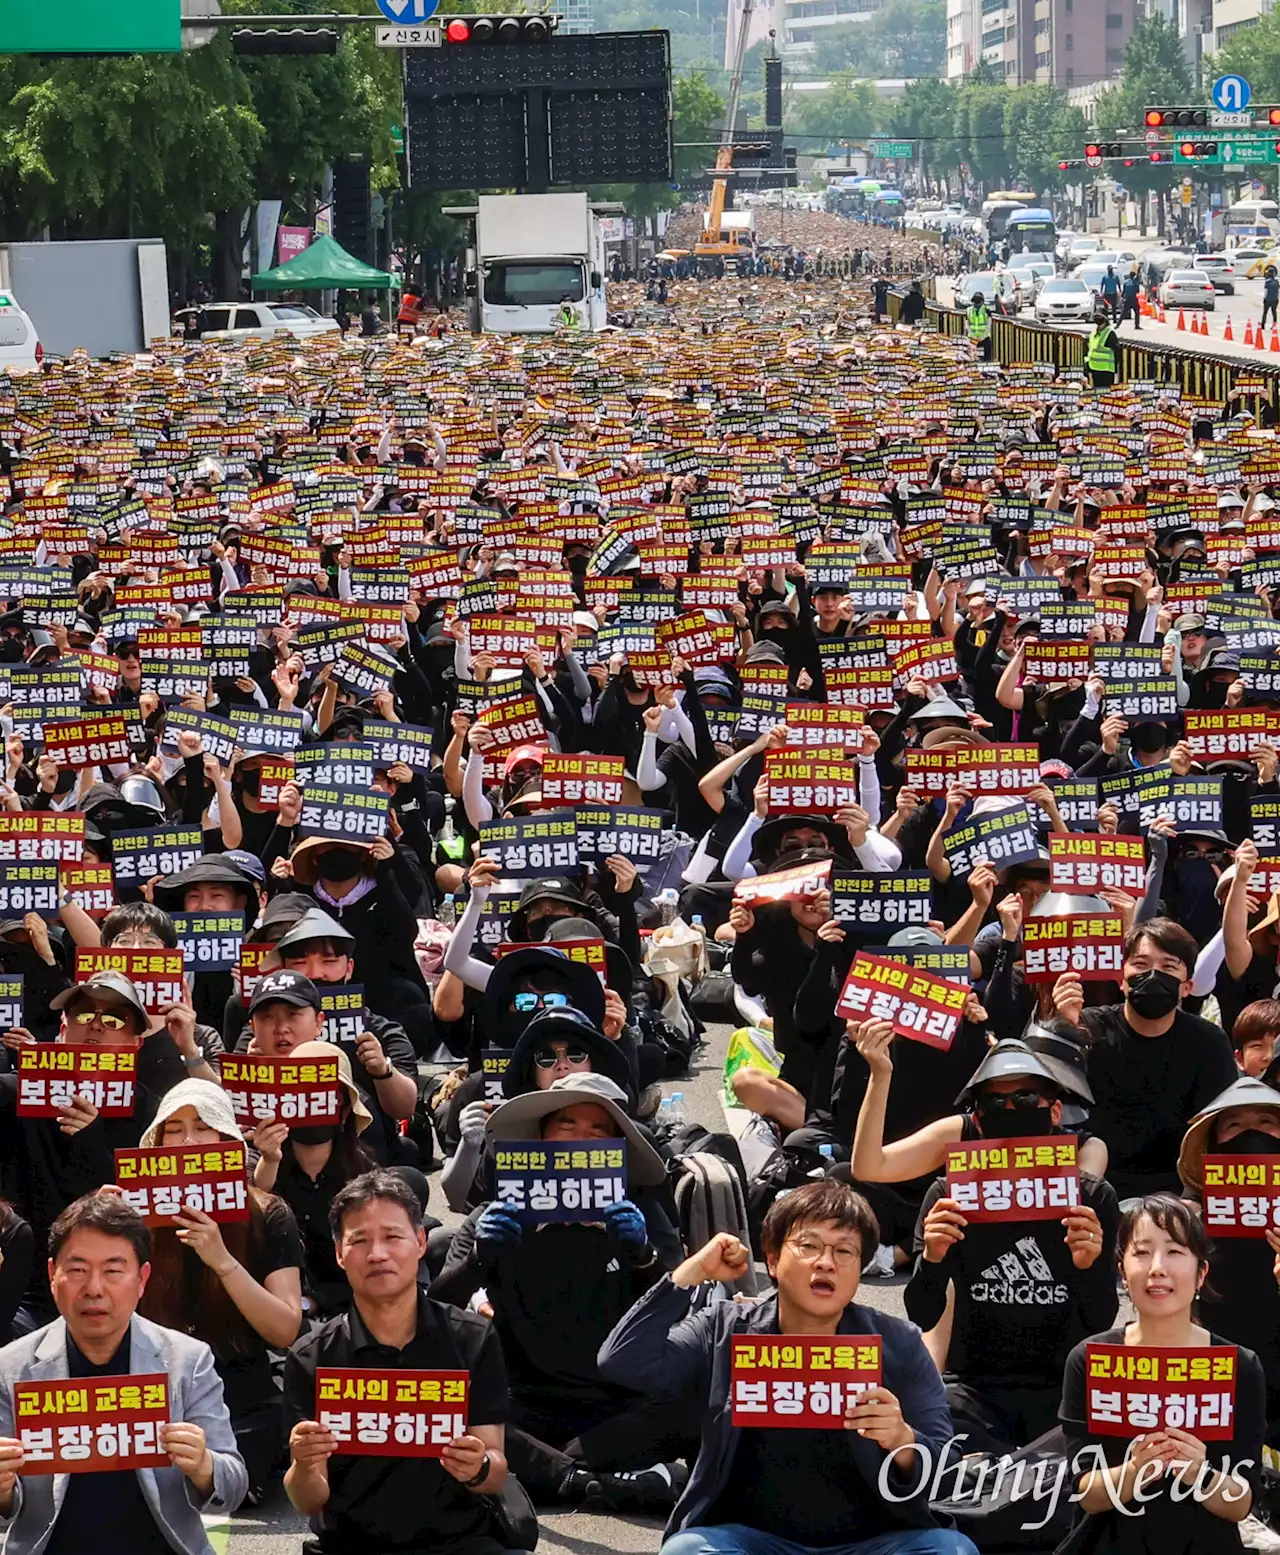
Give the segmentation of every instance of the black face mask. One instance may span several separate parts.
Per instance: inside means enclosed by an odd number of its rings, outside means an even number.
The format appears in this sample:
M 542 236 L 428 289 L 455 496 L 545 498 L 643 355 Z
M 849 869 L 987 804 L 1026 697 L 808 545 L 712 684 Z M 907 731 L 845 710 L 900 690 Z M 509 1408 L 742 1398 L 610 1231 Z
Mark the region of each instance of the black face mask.
M 240 775 L 240 781 L 242 792 L 249 795 L 255 796 L 259 793 L 261 773 L 258 768 L 244 770 Z
M 1201 681 L 1193 690 L 1190 706 L 1211 709 L 1220 709 L 1225 707 L 1229 682 Z
M 992 1104 L 992 1099 L 979 1099 L 975 1113 L 984 1138 L 1017 1138 L 1046 1136 L 1053 1131 L 1052 1109 L 1038 1098 L 1035 1104 L 1029 1105 L 1020 1102 L 1012 1107 Z
M 1225 1144 L 1215 1147 L 1218 1153 L 1256 1155 L 1280 1155 L 1280 1138 L 1257 1130 L 1250 1129 L 1237 1134 Z
M 340 1126 L 331 1124 L 320 1124 L 290 1129 L 289 1138 L 296 1144 L 307 1146 L 327 1144 L 333 1142 L 338 1136 Z
M 320 879 L 335 882 L 347 882 L 363 872 L 364 861 L 361 856 L 343 851 L 336 850 L 322 855 L 317 862 L 317 872 Z
M 1157 969 L 1149 969 L 1129 979 L 1127 1001 L 1134 1011 L 1142 1018 L 1152 1020 L 1159 1019 L 1171 1013 L 1177 1008 L 1180 997 L 1181 980 L 1173 975 Z
M 1132 748 L 1139 753 L 1151 755 L 1165 749 L 1169 742 L 1167 730 L 1163 724 L 1155 723 L 1140 723 L 1129 730 L 1129 741 Z

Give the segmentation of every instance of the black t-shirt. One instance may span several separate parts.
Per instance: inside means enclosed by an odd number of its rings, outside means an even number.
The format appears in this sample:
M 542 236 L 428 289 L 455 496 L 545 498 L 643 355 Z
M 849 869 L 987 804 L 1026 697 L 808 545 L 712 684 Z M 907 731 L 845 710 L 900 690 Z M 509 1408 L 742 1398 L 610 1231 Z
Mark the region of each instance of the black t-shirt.
M 1126 1504 L 1126 1511 L 1142 1515 L 1122 1515 L 1112 1509 L 1087 1517 L 1083 1528 L 1068 1542 L 1071 1549 L 1089 1550 L 1091 1555 L 1224 1555 L 1242 1550 L 1238 1524 L 1219 1518 L 1199 1504 L 1181 1487 L 1182 1498 L 1175 1503 L 1169 1493 L 1174 1481 L 1165 1477 L 1146 1487 L 1146 1505 L 1140 1508 L 1136 1499 Z M 1253 1352 L 1239 1348 L 1235 1409 L 1235 1434 L 1229 1442 L 1207 1442 L 1206 1461 L 1212 1467 L 1229 1471 L 1234 1467 L 1252 1487 L 1257 1500 L 1265 1414 L 1265 1387 L 1261 1365 Z M 1065 1432 L 1069 1462 L 1085 1447 L 1100 1447 L 1107 1465 L 1120 1465 L 1130 1444 L 1128 1437 L 1091 1435 L 1086 1426 L 1085 1341 L 1075 1347 L 1066 1363 L 1059 1417 Z M 1123 1344 L 1123 1326 L 1090 1336 L 1093 1343 Z M 1231 1342 L 1211 1332 L 1208 1344 L 1220 1345 Z
M 1222 1028 L 1179 1009 L 1168 1032 L 1155 1038 L 1138 1036 L 1124 1018 L 1124 1005 L 1084 1008 L 1080 1021 L 1094 1036 L 1087 1057 L 1087 1076 L 1095 1097 L 1089 1127 L 1106 1143 L 1111 1158 L 1107 1174 L 1120 1199 L 1163 1191 L 1180 1192 L 1176 1162 L 1187 1122 L 1239 1076 L 1230 1044 Z
M 492 1536 L 492 1518 L 484 1499 L 465 1489 L 434 1459 L 334 1455 L 327 1466 L 330 1491 L 327 1506 L 313 1522 L 322 1550 L 337 1555 L 430 1555 L 464 1540 Z M 355 1307 L 298 1341 L 286 1357 L 285 1381 L 286 1426 L 316 1418 L 315 1375 L 317 1368 L 344 1367 L 469 1370 L 468 1426 L 506 1424 L 509 1408 L 506 1373 L 498 1337 L 489 1321 L 444 1305 L 419 1295 L 417 1334 L 402 1351 L 380 1344 L 367 1332 Z
M 880 1504 L 850 1458 L 848 1433 L 842 1428 L 828 1430 L 759 1428 L 742 1430 L 727 1485 L 704 1520 L 710 1526 L 731 1523 L 758 1530 L 806 1547 L 822 1548 L 870 1539 L 893 1529 Z
M 297 1163 L 286 1148 L 278 1170 L 274 1190 L 292 1210 L 303 1248 L 307 1289 L 327 1316 L 345 1307 L 351 1293 L 346 1278 L 337 1263 L 329 1220 L 329 1209 L 336 1194 L 345 1183 L 341 1173 L 335 1170 L 331 1160 L 313 1180 Z
M 274 1396 L 267 1342 L 243 1324 L 240 1337 L 248 1349 L 235 1349 L 214 1343 L 210 1335 L 199 1332 L 187 1315 L 193 1312 L 205 1265 L 191 1249 L 183 1249 L 183 1295 L 181 1312 L 167 1312 L 161 1322 L 209 1342 L 213 1349 L 216 1368 L 223 1381 L 225 1400 L 233 1422 L 247 1414 L 255 1405 Z M 290 1207 L 279 1197 L 272 1194 L 264 1196 L 261 1237 L 250 1237 L 243 1263 L 250 1274 L 262 1285 L 270 1274 L 285 1268 L 302 1269 L 304 1259 L 301 1239 Z
M 1270 999 L 1278 979 L 1276 955 L 1254 950 L 1250 963 L 1241 979 L 1232 978 L 1224 963 L 1216 981 L 1214 991 L 1218 1002 L 1223 1029 L 1230 1035 L 1239 1014 L 1248 1004 L 1261 999 Z
M 905 1293 L 907 1315 L 927 1331 L 941 1319 L 949 1282 L 957 1292 L 945 1373 L 980 1388 L 988 1378 L 1003 1387 L 1059 1389 L 1064 1359 L 1076 1342 L 1114 1320 L 1117 1309 L 1114 1252 L 1119 1213 L 1115 1190 L 1102 1179 L 1085 1175 L 1081 1182 L 1081 1201 L 1095 1211 L 1102 1226 L 1103 1250 L 1088 1270 L 1077 1270 L 1065 1242 L 1065 1229 L 1059 1220 L 969 1223 L 964 1235 L 936 1265 L 922 1259 L 924 1219 L 945 1191 L 945 1179 L 939 1177 L 925 1194 L 915 1232 L 914 1250 L 919 1262 Z
M 136 1469 L 69 1475 L 66 1493 L 45 1549 L 45 1555 L 83 1555 L 90 1549 L 97 1555 L 172 1555 L 169 1543 L 159 1529 L 143 1494 Z M 107 1363 L 96 1366 L 83 1355 L 68 1332 L 66 1343 L 68 1378 L 126 1375 L 130 1370 L 131 1337 L 127 1330 L 119 1348 Z

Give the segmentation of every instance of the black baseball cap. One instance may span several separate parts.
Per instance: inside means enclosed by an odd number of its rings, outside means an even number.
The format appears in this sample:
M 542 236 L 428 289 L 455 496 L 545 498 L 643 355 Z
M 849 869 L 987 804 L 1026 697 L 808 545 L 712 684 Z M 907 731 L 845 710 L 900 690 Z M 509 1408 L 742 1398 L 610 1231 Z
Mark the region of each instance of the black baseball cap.
M 273 1002 L 282 1002 L 319 1011 L 322 1007 L 321 996 L 314 983 L 304 975 L 293 971 L 282 969 L 267 974 L 258 982 L 251 999 L 248 1012 L 250 1016 L 263 1005 Z

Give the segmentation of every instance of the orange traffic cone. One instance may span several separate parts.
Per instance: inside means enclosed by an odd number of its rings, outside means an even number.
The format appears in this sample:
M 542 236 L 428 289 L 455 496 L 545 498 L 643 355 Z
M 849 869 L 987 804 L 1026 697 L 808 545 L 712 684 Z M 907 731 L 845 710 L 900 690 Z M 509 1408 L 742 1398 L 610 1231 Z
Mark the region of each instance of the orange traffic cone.
M 1280 353 L 1280 332 L 1273 323 L 1273 325 L 1270 347 L 1270 351 Z
M 1209 335 L 1207 313 L 1202 313 L 1200 320 L 1200 334 L 1205 336 Z
M 1167 313 L 1163 303 L 1159 303 L 1159 321 L 1162 325 L 1167 323 Z
M 1260 324 L 1255 333 L 1255 348 L 1261 350 L 1265 350 L 1265 332 L 1263 326 Z
M 1223 337 L 1223 342 L 1233 341 L 1234 339 L 1231 320 L 1231 316 L 1227 314 Z
M 1247 347 L 1252 347 L 1254 343 L 1253 334 L 1253 329 L 1251 320 L 1246 320 L 1246 329 L 1243 344 Z
M 1183 309 L 1179 309 L 1177 328 L 1180 331 L 1185 331 L 1187 328 Z

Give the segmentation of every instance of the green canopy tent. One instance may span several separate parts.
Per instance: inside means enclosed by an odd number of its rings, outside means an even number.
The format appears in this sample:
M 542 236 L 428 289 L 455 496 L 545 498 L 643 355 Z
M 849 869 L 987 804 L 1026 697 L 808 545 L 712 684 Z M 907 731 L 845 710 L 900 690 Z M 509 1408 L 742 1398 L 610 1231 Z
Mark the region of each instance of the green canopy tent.
M 287 262 L 253 276 L 250 284 L 255 291 L 327 290 L 371 290 L 397 288 L 400 283 L 397 277 L 367 265 L 346 251 L 330 235 L 320 235 L 303 251 Z

